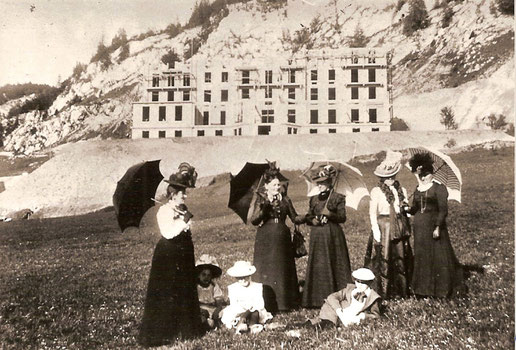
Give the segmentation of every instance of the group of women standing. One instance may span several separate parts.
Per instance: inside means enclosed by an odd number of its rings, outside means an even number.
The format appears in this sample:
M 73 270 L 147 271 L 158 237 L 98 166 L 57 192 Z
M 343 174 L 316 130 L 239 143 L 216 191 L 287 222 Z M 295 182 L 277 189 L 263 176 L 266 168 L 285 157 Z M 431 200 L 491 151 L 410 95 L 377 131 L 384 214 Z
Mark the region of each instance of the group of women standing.
M 313 308 L 321 307 L 326 297 L 352 283 L 350 259 L 345 237 L 341 224 L 346 221 L 346 196 L 333 191 L 337 170 L 330 165 L 322 166 L 312 179 L 318 188 L 318 193 L 310 198 L 308 212 L 299 216 L 282 187 L 280 170 L 272 162 L 263 177 L 264 185 L 258 192 L 251 218 L 252 224 L 258 226 L 254 248 L 255 281 L 263 284 L 265 307 L 270 312 L 287 311 L 298 307 Z M 447 187 L 432 181 L 432 160 L 428 154 L 417 154 L 408 162 L 419 183 L 410 206 L 407 191 L 394 179 L 401 168 L 401 154 L 388 151 L 386 159 L 374 170 L 380 182 L 370 192 L 370 211 L 371 233 L 367 247 L 364 264 L 372 270 L 376 276 L 374 288 L 383 298 L 404 297 L 411 293 L 422 296 L 449 297 L 463 290 L 462 269 L 453 251 L 446 226 L 447 206 Z M 159 228 L 163 237 L 157 244 L 153 257 L 139 342 L 144 345 L 164 344 L 177 338 L 192 338 L 201 332 L 195 279 L 193 246 L 188 222 L 191 215 L 184 204 L 186 188 L 195 186 L 196 172 L 188 163 L 182 163 L 178 173 L 170 176 L 167 194 L 169 201 L 158 210 L 157 216 Z M 305 224 L 311 227 L 305 283 L 300 296 L 290 230 L 286 224 L 287 216 L 295 224 Z M 408 241 L 412 231 L 414 238 L 414 256 Z M 414 216 L 412 228 L 408 216 Z

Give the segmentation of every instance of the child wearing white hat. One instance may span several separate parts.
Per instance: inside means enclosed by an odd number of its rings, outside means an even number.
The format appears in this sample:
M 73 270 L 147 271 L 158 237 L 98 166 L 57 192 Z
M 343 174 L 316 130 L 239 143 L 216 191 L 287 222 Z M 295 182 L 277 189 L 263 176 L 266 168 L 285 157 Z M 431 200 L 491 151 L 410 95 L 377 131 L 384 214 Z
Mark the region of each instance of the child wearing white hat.
M 370 286 L 375 277 L 372 271 L 366 268 L 360 268 L 352 272 L 352 276 L 356 284 L 349 284 L 343 289 L 329 295 L 326 299 L 320 311 L 319 317 L 309 321 L 312 326 L 319 325 L 322 327 L 339 325 L 348 326 L 352 324 L 358 324 L 363 320 L 367 318 L 376 318 L 380 316 L 380 306 L 381 298 Z
M 256 272 L 256 268 L 247 261 L 238 261 L 226 272 L 231 276 L 237 279 L 238 281 L 228 286 L 228 293 L 230 304 L 222 312 L 221 321 L 228 329 L 235 328 L 236 335 L 250 330 L 251 333 L 260 333 L 263 329 L 263 324 L 270 319 L 272 319 L 272 315 L 264 308 L 263 287 L 261 283 L 251 282 L 251 275 Z

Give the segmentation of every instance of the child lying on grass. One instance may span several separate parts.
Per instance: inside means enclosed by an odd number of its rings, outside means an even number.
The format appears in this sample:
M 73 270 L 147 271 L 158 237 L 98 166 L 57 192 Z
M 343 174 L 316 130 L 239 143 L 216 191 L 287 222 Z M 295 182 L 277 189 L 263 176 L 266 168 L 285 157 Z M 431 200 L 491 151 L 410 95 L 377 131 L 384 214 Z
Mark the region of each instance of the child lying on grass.
M 381 298 L 370 286 L 375 277 L 371 270 L 365 268 L 361 268 L 352 272 L 352 276 L 355 280 L 355 284 L 349 284 L 343 289 L 329 295 L 326 299 L 320 311 L 319 316 L 306 322 L 306 326 L 318 326 L 322 328 L 340 326 L 348 326 L 352 324 L 358 324 L 363 320 L 367 318 L 377 318 L 380 314 L 380 308 Z

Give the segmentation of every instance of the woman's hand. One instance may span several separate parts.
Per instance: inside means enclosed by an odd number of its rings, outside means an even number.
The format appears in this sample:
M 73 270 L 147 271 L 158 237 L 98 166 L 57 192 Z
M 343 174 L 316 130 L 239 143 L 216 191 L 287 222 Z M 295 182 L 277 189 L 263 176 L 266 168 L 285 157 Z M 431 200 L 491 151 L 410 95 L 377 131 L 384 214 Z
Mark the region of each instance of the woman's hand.
M 323 225 L 328 223 L 328 217 L 325 215 L 320 215 L 320 219 L 319 220 L 322 226 Z
M 434 229 L 433 234 L 433 239 L 437 239 L 436 240 L 440 238 L 439 226 L 438 226 Z
M 373 228 L 373 237 L 376 242 L 376 243 L 380 243 L 381 241 L 381 233 L 379 229 L 378 230 L 374 230 Z

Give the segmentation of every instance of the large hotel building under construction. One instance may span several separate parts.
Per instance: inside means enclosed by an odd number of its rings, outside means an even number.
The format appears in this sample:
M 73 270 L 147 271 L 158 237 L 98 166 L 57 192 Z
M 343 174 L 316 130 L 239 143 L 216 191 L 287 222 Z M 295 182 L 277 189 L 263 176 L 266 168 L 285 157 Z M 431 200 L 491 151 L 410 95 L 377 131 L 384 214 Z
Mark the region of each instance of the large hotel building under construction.
M 145 101 L 133 103 L 132 138 L 152 138 L 259 135 L 316 134 L 389 131 L 392 114 L 392 89 L 388 53 L 379 49 L 365 48 L 355 49 L 321 50 L 304 51 L 284 60 L 276 57 L 255 58 L 251 61 L 232 59 L 218 61 L 217 59 L 195 58 L 186 63 L 178 62 L 149 76 Z

